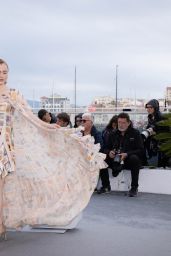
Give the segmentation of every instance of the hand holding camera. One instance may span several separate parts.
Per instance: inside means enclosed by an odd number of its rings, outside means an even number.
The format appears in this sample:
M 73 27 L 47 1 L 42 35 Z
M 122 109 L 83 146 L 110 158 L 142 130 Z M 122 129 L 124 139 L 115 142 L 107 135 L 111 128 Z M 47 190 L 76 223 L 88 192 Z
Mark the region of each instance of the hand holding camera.
M 120 153 L 121 161 L 123 161 L 127 158 L 128 154 L 126 153 Z
M 127 156 L 127 153 L 121 153 L 121 151 L 119 150 L 113 149 L 115 150 L 111 150 L 109 153 L 109 157 L 113 159 L 114 163 L 115 162 L 121 163 L 120 162 L 125 160 Z
M 147 129 L 143 130 L 141 134 L 144 141 L 149 137 L 155 135 L 156 133 L 153 128 L 155 127 L 150 127 Z
M 112 158 L 116 157 L 115 156 L 115 151 L 113 150 L 112 149 L 109 153 L 109 157 Z

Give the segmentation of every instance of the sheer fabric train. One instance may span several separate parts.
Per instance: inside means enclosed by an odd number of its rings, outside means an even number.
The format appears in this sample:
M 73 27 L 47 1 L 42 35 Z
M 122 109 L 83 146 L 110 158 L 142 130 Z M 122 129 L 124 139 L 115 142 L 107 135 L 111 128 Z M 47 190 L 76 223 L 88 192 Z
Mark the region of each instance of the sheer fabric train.
M 22 97 L 15 91 L 7 95 L 1 100 L 0 115 L 0 125 L 1 129 L 0 144 L 0 174 L 5 176 L 3 195 L 3 222 L 6 227 L 13 228 L 21 227 L 25 225 L 46 225 L 53 226 L 68 225 L 87 205 L 97 183 L 100 168 L 105 168 L 104 158 L 104 154 L 99 153 L 99 145 L 95 145 L 92 137 L 86 136 L 81 138 L 77 136 L 74 129 L 52 128 L 41 126 L 41 122 L 31 111 L 27 104 L 23 102 Z

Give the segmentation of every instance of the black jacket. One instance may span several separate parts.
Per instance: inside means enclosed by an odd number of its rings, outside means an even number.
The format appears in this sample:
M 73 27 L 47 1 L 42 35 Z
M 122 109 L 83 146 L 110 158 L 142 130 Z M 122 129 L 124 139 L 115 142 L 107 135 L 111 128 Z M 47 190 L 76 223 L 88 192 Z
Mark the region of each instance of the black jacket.
M 146 127 L 146 129 L 151 128 L 149 127 L 153 128 L 153 131 L 158 132 L 160 128 L 158 128 L 160 127 L 156 124 L 163 119 L 162 115 L 159 109 L 159 102 L 155 99 L 153 99 L 151 100 L 147 103 L 145 107 L 147 107 L 147 105 L 151 105 L 154 109 L 154 111 L 155 109 L 154 114 L 149 114 L 148 117 L 148 123 Z
M 104 153 L 108 154 L 110 151 L 115 149 L 116 151 L 120 150 L 121 153 L 127 153 L 128 155 L 128 157 L 133 154 L 134 154 L 140 157 L 140 159 L 142 159 L 144 150 L 143 141 L 140 132 L 136 129 L 130 126 L 129 126 L 124 135 L 123 137 L 118 129 L 114 132 L 111 133 L 109 137 L 108 143 L 105 149 L 104 148 Z

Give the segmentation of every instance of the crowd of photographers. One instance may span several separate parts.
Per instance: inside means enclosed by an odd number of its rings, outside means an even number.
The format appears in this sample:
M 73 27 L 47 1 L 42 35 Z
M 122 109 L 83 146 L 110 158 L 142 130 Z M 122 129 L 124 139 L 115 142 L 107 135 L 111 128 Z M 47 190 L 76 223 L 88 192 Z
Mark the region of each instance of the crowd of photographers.
M 109 168 L 111 168 L 113 176 L 116 177 L 124 169 L 130 170 L 131 174 L 131 188 L 128 192 L 128 197 L 133 197 L 137 195 L 139 182 L 139 172 L 142 167 L 149 164 L 149 160 L 153 157 L 157 157 L 157 166 L 165 168 L 168 164 L 169 160 L 159 149 L 159 143 L 155 136 L 160 131 L 161 127 L 157 123 L 163 119 L 159 109 L 159 103 L 156 99 L 152 99 L 145 105 L 148 115 L 147 127 L 140 133 L 139 130 L 134 128 L 132 123 L 128 114 L 123 112 L 118 115 L 113 116 L 103 131 L 99 132 L 94 125 L 93 120 L 93 116 L 89 113 L 75 115 L 75 121 L 74 128 L 81 127 L 80 132 L 82 137 L 89 134 L 94 137 L 96 143 L 100 143 L 101 147 L 100 151 L 106 154 L 106 158 L 105 160 Z M 66 112 L 60 113 L 56 116 L 43 109 L 38 112 L 38 117 L 43 121 L 50 123 L 56 123 L 60 126 L 65 127 L 72 127 L 69 116 Z M 100 176 L 102 187 L 97 190 L 98 194 L 109 193 L 111 190 L 108 168 L 100 170 Z

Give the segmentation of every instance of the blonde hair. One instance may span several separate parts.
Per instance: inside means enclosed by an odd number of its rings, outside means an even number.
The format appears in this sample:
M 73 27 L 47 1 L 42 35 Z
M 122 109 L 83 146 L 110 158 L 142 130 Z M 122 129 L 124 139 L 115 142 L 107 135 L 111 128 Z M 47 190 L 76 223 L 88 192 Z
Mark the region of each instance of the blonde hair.
M 0 59 L 0 65 L 5 64 L 7 67 L 9 71 L 9 69 L 8 64 L 2 59 Z

